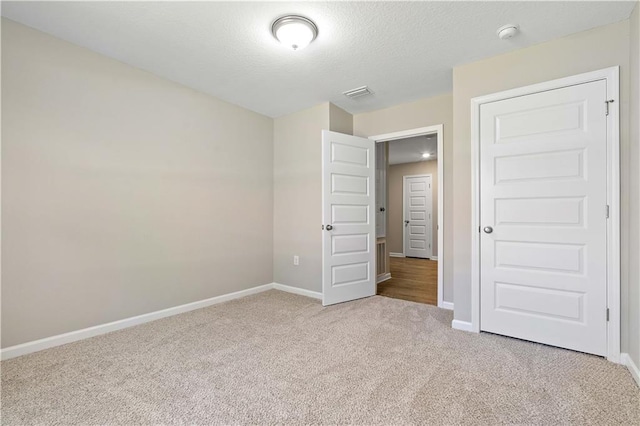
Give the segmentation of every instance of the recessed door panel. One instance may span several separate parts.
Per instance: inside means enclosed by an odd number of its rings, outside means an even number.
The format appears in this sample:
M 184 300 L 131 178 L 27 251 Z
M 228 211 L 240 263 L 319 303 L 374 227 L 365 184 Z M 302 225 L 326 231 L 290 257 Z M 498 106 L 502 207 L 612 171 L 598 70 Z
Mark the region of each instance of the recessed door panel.
M 495 183 L 507 183 L 524 180 L 553 181 L 561 179 L 584 179 L 584 149 L 560 152 L 553 152 L 519 155 L 513 155 L 495 158 Z
M 331 142 L 331 162 L 335 164 L 355 165 L 368 168 L 371 163 L 370 159 L 372 147 L 361 147 L 349 145 L 348 143 L 343 143 Z
M 495 243 L 495 268 L 508 268 L 531 269 L 543 272 L 558 273 L 556 272 L 579 274 L 585 273 L 584 262 L 585 247 L 582 245 L 557 244 L 522 242 L 511 242 L 499 241 Z
M 344 265 L 332 266 L 332 282 L 331 284 L 333 287 L 351 285 L 367 282 L 370 277 L 370 262 L 363 262 L 361 263 L 356 263 Z
M 585 226 L 584 219 L 584 209 L 585 207 L 584 198 L 580 197 L 567 197 L 563 198 L 554 198 L 496 199 L 495 202 L 496 225 L 529 226 L 543 226 L 548 227 L 559 226 L 564 227 L 568 226 L 581 227 Z
M 367 224 L 369 220 L 369 205 L 340 205 L 332 205 L 331 222 L 334 224 Z
M 338 174 L 332 174 L 332 187 L 331 189 L 333 194 L 344 194 L 348 195 L 352 194 L 357 195 L 369 195 L 369 181 L 367 177 Z
M 361 253 L 367 253 L 369 249 L 369 234 L 351 234 L 349 235 L 332 235 L 332 255 L 340 255 Z
M 495 309 L 512 313 L 547 318 L 553 320 L 558 319 L 575 321 L 584 323 L 584 293 L 564 291 L 559 290 L 514 284 L 497 282 L 495 285 Z
M 549 137 L 559 133 L 577 132 L 586 133 L 585 124 L 585 101 L 560 105 L 545 105 L 529 110 L 513 112 L 504 112 L 495 116 L 495 143 L 512 143 L 524 138 L 535 137 L 531 142 Z

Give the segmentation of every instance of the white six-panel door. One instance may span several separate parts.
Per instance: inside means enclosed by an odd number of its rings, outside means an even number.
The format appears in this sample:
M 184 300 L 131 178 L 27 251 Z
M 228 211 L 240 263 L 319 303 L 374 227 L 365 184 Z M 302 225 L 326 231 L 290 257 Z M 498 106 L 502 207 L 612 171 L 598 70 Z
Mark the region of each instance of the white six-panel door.
M 323 306 L 375 295 L 376 289 L 375 258 L 376 231 L 375 226 L 375 160 L 374 141 L 367 139 L 323 130 L 322 137 L 322 162 L 323 244 Z
M 607 353 L 606 315 L 607 301 L 607 213 L 606 82 L 601 80 L 485 104 L 480 108 L 480 222 L 482 226 L 480 241 L 480 325 L 482 330 L 603 356 Z
M 432 200 L 431 175 L 417 175 L 415 176 L 405 176 L 403 180 L 404 205 L 403 209 L 404 213 L 404 253 L 406 257 L 427 258 L 431 258 L 431 220 Z

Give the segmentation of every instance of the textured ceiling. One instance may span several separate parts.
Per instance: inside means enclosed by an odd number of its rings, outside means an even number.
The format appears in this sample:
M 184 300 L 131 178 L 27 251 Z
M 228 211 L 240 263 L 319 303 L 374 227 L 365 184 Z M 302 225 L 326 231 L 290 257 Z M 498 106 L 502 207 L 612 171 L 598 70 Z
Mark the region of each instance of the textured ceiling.
M 422 158 L 422 154 L 426 152 L 431 154 L 428 160 L 433 160 L 437 158 L 437 137 L 433 134 L 431 137 L 425 136 L 412 137 L 406 139 L 396 140 L 389 142 L 389 164 L 391 165 L 427 161 L 427 159 Z
M 362 112 L 447 92 L 452 89 L 452 67 L 461 64 L 628 18 L 634 6 L 633 2 L 607 2 L 255 2 L 3 2 L 1 15 L 142 69 L 268 116 L 276 117 L 329 101 L 352 113 Z M 287 50 L 277 43 L 270 34 L 270 25 L 277 17 L 290 13 L 302 14 L 314 20 L 319 28 L 319 37 L 305 50 L 295 52 Z M 522 32 L 518 37 L 507 41 L 498 40 L 495 33 L 497 27 L 508 23 L 520 24 Z M 366 84 L 376 93 L 372 96 L 355 100 L 346 99 L 341 92 Z

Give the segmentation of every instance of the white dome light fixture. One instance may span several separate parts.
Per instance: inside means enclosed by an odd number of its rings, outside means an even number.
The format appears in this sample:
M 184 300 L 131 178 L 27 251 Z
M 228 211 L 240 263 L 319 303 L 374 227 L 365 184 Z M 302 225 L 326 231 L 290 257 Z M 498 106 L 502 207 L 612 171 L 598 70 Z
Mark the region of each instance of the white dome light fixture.
M 287 15 L 279 18 L 273 23 L 271 28 L 273 36 L 281 43 L 285 46 L 293 50 L 301 50 L 312 42 L 318 36 L 318 29 L 315 23 L 309 19 L 305 17 L 297 15 Z
M 426 152 L 422 154 L 422 158 L 428 158 L 430 157 L 430 153 Z
M 511 39 L 513 37 L 517 34 L 519 30 L 519 26 L 516 24 L 508 24 L 499 28 L 496 33 L 499 38 L 503 40 Z

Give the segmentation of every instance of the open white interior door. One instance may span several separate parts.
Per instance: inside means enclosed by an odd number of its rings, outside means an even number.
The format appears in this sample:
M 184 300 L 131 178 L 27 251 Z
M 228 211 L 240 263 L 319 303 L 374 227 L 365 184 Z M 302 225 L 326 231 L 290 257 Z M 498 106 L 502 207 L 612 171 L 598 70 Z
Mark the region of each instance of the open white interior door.
M 367 139 L 323 130 L 322 140 L 323 264 L 323 305 L 329 305 L 375 295 L 376 289 L 375 258 L 375 158 L 374 141 Z

